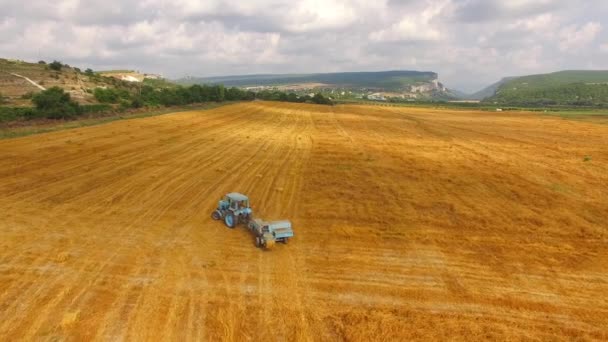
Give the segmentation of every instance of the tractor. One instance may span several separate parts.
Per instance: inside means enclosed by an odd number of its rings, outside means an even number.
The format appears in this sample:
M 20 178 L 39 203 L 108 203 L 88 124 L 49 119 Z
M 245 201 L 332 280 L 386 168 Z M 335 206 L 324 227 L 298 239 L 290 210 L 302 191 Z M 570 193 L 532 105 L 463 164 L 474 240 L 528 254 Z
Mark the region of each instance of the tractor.
M 248 228 L 253 232 L 256 237 L 256 246 L 262 248 L 271 249 L 275 244 L 275 242 L 280 242 L 287 244 L 289 239 L 294 236 L 290 221 L 287 220 L 267 222 L 260 219 L 252 219 L 247 224 Z
M 250 207 L 248 197 L 242 194 L 233 192 L 225 195 L 223 199 L 219 201 L 217 209 L 212 212 L 211 217 L 215 220 L 223 220 L 227 227 L 233 228 L 240 223 L 246 224 L 249 230 L 253 232 L 256 238 L 256 246 L 262 248 L 271 249 L 277 241 L 287 244 L 288 240 L 294 236 L 290 221 L 287 220 L 267 222 L 257 218 L 253 219 L 253 212 Z
M 223 199 L 219 201 L 217 209 L 210 216 L 215 220 L 223 220 L 226 226 L 233 229 L 237 224 L 241 223 L 248 224 L 252 215 L 252 210 L 250 207 L 248 197 L 242 194 L 233 192 L 225 195 Z

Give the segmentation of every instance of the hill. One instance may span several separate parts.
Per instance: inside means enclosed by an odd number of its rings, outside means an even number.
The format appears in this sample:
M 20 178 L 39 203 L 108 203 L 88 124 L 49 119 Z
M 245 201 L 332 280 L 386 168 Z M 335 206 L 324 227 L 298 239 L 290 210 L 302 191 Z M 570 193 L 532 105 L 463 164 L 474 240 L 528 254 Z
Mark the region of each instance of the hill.
M 191 77 L 176 81 L 183 84 L 222 84 L 229 86 L 248 88 L 276 88 L 295 91 L 300 90 L 304 91 L 312 89 L 337 89 L 354 90 L 363 94 L 367 92 L 385 92 L 400 96 L 411 95 L 411 97 L 419 96 L 439 96 L 448 94 L 448 90 L 438 81 L 438 74 L 433 72 L 427 72 L 399 70 L 395 71 L 324 73 L 304 74 L 275 74 L 241 75 L 214 77 Z
M 504 84 L 509 81 L 513 79 L 513 77 L 506 77 L 495 83 L 475 93 L 466 96 L 467 99 L 478 100 L 483 100 L 487 98 L 491 97 L 495 95 L 497 90 Z
M 502 103 L 516 105 L 578 105 L 591 106 L 608 105 L 608 71 L 561 71 L 556 73 L 533 75 L 511 78 L 499 82 L 493 94 L 485 99 L 489 102 Z
M 333 73 L 301 74 L 251 75 L 244 75 L 202 78 L 192 78 L 185 80 L 185 82 L 200 83 L 209 83 L 214 84 L 221 83 L 227 86 L 276 86 L 300 83 L 303 84 L 321 84 L 338 87 L 359 88 L 371 88 L 387 90 L 399 90 L 405 87 L 419 83 L 430 82 L 437 79 L 438 75 L 433 72 L 403 71 L 383 71 L 381 72 L 355 72 Z
M 141 74 L 134 71 L 124 70 L 104 71 L 94 72 L 89 69 L 84 71 L 76 67 L 58 63 L 54 66 L 45 62 L 31 63 L 25 61 L 5 59 L 0 59 L 0 93 L 3 98 L 2 104 L 9 106 L 31 106 L 31 97 L 36 93 L 49 88 L 58 87 L 69 93 L 72 99 L 81 104 L 96 104 L 101 102 L 94 96 L 96 89 L 106 90 L 110 89 L 124 93 L 135 94 L 141 93 L 141 87 L 149 86 L 155 89 L 173 88 L 178 86 L 163 78 L 153 74 Z
M 65 65 L 62 65 L 60 70 L 53 70 L 47 63 L 30 63 L 18 60 L 0 59 L 0 91 L 8 103 L 14 105 L 30 105 L 29 99 L 33 94 L 52 87 L 59 87 L 70 93 L 71 97 L 81 103 L 92 103 L 96 102 L 94 96 L 86 90 L 98 87 L 109 87 L 112 85 L 108 81 L 101 79 L 92 80 L 81 72 L 80 69 Z
M 18 60 L 0 59 L 0 89 L 6 105 L 17 106 L 31 106 L 31 98 L 33 94 L 52 87 L 58 87 L 69 93 L 72 99 L 82 104 L 89 104 L 98 103 L 92 91 L 97 88 L 113 88 L 134 91 L 137 85 L 119 80 L 114 78 L 101 76 L 89 70 L 85 72 L 76 67 L 58 64 L 60 69 L 54 70 L 51 65 L 43 62 L 33 63 Z

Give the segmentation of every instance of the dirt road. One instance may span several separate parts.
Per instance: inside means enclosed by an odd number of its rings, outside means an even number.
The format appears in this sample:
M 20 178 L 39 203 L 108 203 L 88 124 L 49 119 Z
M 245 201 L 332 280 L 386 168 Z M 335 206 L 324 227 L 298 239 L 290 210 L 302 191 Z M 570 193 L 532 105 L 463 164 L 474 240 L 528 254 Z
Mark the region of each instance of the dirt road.
M 33 81 L 29 78 L 15 73 L 9 73 L 12 75 L 21 78 L 25 80 L 37 88 L 43 91 L 47 89 L 45 88 L 39 84 Z
M 322 106 L 257 102 L 222 107 L 210 111 L 173 114 L 0 141 L 0 334 L 3 340 L 59 339 L 97 340 L 350 340 L 593 339 L 608 340 L 608 126 L 523 113 L 494 113 L 366 106 Z M 266 219 L 291 218 L 297 237 L 269 253 L 255 249 L 253 237 L 243 228 L 231 230 L 209 217 L 219 197 L 234 190 L 249 194 L 256 214 Z

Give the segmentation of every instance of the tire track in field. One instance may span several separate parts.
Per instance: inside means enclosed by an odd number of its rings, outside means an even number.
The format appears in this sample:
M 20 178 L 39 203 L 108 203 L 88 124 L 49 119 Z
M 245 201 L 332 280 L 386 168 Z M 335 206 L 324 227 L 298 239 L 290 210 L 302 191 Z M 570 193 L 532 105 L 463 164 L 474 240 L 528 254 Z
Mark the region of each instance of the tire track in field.
M 218 165 L 223 166 L 227 164 L 231 166 L 231 168 L 237 169 L 241 168 L 245 164 L 250 162 L 250 159 L 239 158 L 239 157 L 235 155 L 228 158 L 228 159 L 224 158 L 223 163 Z M 225 172 L 222 176 L 216 177 L 215 184 L 216 185 L 227 183 L 230 183 L 229 178 L 233 176 L 231 172 Z M 251 151 L 253 152 L 249 158 L 254 158 L 264 146 L 262 143 L 257 150 Z M 183 183 L 188 185 L 184 187 L 191 188 L 198 188 L 197 184 L 189 184 L 187 181 Z M 116 321 L 108 317 L 108 321 Z M 205 198 L 202 196 L 197 196 L 198 198 Z M 160 212 L 158 216 L 162 216 L 162 212 Z M 157 208 L 153 211 L 159 211 Z M 202 177 L 197 178 L 202 180 Z M 185 177 L 187 179 L 191 177 Z
M 541 339 L 564 338 L 604 340 L 608 333 L 600 324 L 608 314 L 608 304 L 601 295 L 608 289 L 602 268 L 601 240 L 559 232 L 580 225 L 580 220 L 564 224 L 553 220 L 554 228 L 536 227 L 538 235 L 526 236 L 530 226 L 510 227 L 502 216 L 515 206 L 494 207 L 497 215 L 472 210 L 480 206 L 470 198 L 490 203 L 504 203 L 484 196 L 499 193 L 512 185 L 520 170 L 539 176 L 539 167 L 492 170 L 493 165 L 504 163 L 511 138 L 528 141 L 529 148 L 515 151 L 513 158 L 524 160 L 546 152 L 544 138 L 565 139 L 563 130 L 543 134 L 541 129 L 510 136 L 521 120 L 499 121 L 490 114 L 476 124 L 466 112 L 408 110 L 397 110 L 364 106 L 323 106 L 257 102 L 216 109 L 205 115 L 183 113 L 18 139 L 12 143 L 0 142 L 0 167 L 0 203 L 8 211 L 0 231 L 6 238 L 0 244 L 8 252 L 0 253 L 0 334 L 12 340 L 28 339 L 245 340 L 270 338 L 290 340 L 377 339 Z M 208 217 L 219 197 L 232 190 L 249 194 L 256 214 L 265 219 L 289 218 L 294 224 L 296 239 L 269 252 L 255 249 L 251 235 L 242 227 L 231 231 Z M 588 192 L 588 212 L 580 211 L 581 201 L 568 193 L 561 195 L 572 208 L 592 220 L 601 216 L 603 188 Z M 434 206 L 437 201 L 456 204 L 458 210 L 470 209 L 466 216 L 494 228 L 488 231 L 464 221 L 452 221 Z M 585 184 L 601 183 L 604 160 L 599 153 L 586 173 L 572 173 L 568 176 Z M 578 140 L 564 153 L 583 151 L 606 130 L 585 125 L 590 141 Z M 474 182 L 496 173 L 507 181 L 487 189 L 474 186 Z M 460 167 L 472 167 L 471 182 L 450 183 Z M 483 146 L 487 144 L 501 145 L 493 154 Z M 452 144 L 456 154 L 448 154 L 448 144 Z M 540 164 L 552 165 L 550 160 L 541 158 Z

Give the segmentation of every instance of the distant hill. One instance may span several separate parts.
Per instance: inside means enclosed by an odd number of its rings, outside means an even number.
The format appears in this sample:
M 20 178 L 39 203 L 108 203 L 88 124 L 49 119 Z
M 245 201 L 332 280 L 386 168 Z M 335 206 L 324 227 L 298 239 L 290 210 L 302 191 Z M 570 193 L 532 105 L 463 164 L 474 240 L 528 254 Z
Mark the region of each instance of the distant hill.
M 396 91 L 403 90 L 412 85 L 432 82 L 438 78 L 437 74 L 433 72 L 405 71 L 383 71 L 379 72 L 354 72 L 332 73 L 298 74 L 282 74 L 272 75 L 266 74 L 200 78 L 190 78 L 179 80 L 180 83 L 192 84 L 196 83 L 201 84 L 223 84 L 226 86 L 249 87 L 262 86 L 278 86 L 294 84 L 319 84 L 331 87 L 376 89 L 390 91 Z
M 506 77 L 495 83 L 475 93 L 466 96 L 467 99 L 476 100 L 483 100 L 490 97 L 494 96 L 497 90 L 504 84 L 509 81 L 513 79 L 513 77 Z
M 491 102 L 519 105 L 583 105 L 587 106 L 608 105 L 608 71 L 576 71 L 563 71 L 547 74 L 531 75 L 506 79 L 498 83 L 496 89 L 492 95 L 484 99 Z M 485 90 L 490 93 L 492 86 Z

